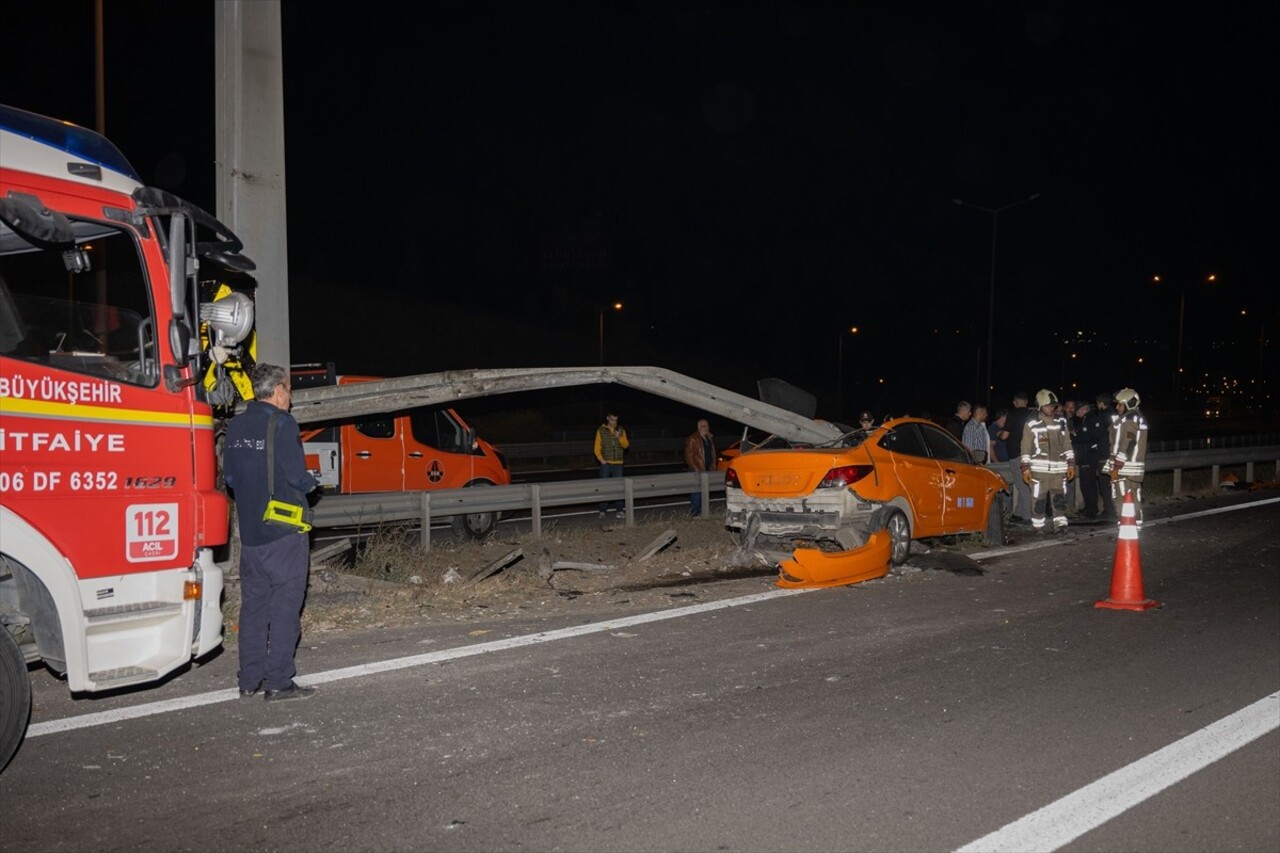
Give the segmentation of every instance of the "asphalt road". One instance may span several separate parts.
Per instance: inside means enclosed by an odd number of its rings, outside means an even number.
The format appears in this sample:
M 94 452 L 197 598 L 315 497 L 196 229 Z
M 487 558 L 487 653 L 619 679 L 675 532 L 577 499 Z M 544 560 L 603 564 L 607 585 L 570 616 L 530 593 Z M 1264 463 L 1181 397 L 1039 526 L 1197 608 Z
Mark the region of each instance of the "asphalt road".
M 309 701 L 274 704 L 234 698 L 233 651 L 152 689 L 96 699 L 72 699 L 55 679 L 38 672 L 31 733 L 0 781 L 0 850 L 901 851 L 963 850 L 1280 851 L 1280 499 L 1267 492 L 1187 506 L 1178 518 L 1149 519 L 1139 542 L 1140 580 L 1160 608 L 1134 613 L 1093 607 L 1109 594 L 1118 556 L 1114 537 L 1100 532 L 959 558 L 915 561 L 922 570 L 855 586 L 795 594 L 746 578 L 738 591 L 655 613 L 595 611 L 533 621 L 496 620 L 304 638 L 299 668 L 321 692 Z

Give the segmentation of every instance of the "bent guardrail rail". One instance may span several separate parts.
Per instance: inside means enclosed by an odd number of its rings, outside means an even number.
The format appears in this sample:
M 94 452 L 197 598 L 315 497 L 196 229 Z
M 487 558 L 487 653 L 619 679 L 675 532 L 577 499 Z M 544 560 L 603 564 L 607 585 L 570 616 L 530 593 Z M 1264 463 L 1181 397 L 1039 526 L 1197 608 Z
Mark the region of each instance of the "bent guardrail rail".
M 425 492 L 372 493 L 351 495 L 326 495 L 316 504 L 313 525 L 318 528 L 377 526 L 384 523 L 413 522 L 421 525 L 423 549 L 430 550 L 430 521 L 463 514 L 529 511 L 534 535 L 542 534 L 542 512 L 548 508 L 591 505 L 607 501 L 622 501 L 627 525 L 633 524 L 636 500 L 702 493 L 703 515 L 709 515 L 709 495 L 725 491 L 721 471 L 700 473 L 686 472 L 672 474 L 438 490 Z M 1146 456 L 1147 472 L 1173 471 L 1173 494 L 1180 494 L 1184 470 L 1211 468 L 1211 486 L 1218 487 L 1222 466 L 1245 466 L 1245 481 L 1253 481 L 1256 464 L 1273 465 L 1272 477 L 1280 480 L 1280 445 L 1156 453 Z
M 291 413 L 300 424 L 353 418 L 361 416 L 501 394 L 554 389 L 591 384 L 618 384 L 693 406 L 700 411 L 712 413 L 792 440 L 818 442 L 836 439 L 841 433 L 840 427 L 825 421 L 819 421 L 667 369 L 654 366 L 470 369 L 390 378 L 356 384 L 300 389 L 293 393 Z

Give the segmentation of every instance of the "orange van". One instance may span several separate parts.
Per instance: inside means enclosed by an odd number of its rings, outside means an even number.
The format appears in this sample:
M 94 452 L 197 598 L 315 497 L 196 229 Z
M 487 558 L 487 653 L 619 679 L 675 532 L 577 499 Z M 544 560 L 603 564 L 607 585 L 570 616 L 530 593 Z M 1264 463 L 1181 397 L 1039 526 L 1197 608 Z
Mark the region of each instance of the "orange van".
M 322 489 L 343 494 L 359 493 L 416 491 L 511 484 L 510 470 L 504 454 L 477 433 L 454 409 L 442 405 L 364 416 L 356 420 L 305 425 L 301 432 L 308 468 L 318 472 Z M 381 377 L 337 375 L 331 366 L 294 367 L 290 378 L 295 389 L 373 381 Z M 497 526 L 497 513 L 477 513 L 453 518 L 454 530 L 477 540 L 489 536 Z

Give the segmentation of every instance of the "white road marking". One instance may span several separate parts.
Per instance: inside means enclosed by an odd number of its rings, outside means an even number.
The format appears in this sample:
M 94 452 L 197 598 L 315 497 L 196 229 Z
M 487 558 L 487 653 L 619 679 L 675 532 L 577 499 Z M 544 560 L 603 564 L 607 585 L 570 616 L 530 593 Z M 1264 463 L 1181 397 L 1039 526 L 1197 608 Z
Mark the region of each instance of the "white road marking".
M 1270 695 L 1071 794 L 958 849 L 959 853 L 1050 853 L 1258 738 L 1280 727 L 1280 691 Z
M 685 617 L 701 613 L 747 605 L 815 590 L 779 589 L 747 596 L 694 605 L 487 642 L 327 671 L 297 678 L 299 684 L 313 686 L 353 678 L 567 639 L 596 633 L 616 631 L 621 628 Z M 32 724 L 27 731 L 28 738 L 110 724 L 122 721 L 228 701 L 240 701 L 238 688 L 210 692 Z
M 316 685 L 345 679 L 548 642 L 636 625 L 693 615 L 698 613 L 750 604 L 811 590 L 775 590 L 746 597 L 712 602 L 569 628 L 368 664 L 301 677 L 297 681 L 305 685 Z M 201 694 L 59 719 L 30 725 L 25 736 L 33 737 L 109 724 L 116 722 L 239 699 L 238 689 L 231 688 Z M 1191 513 L 1148 523 L 1153 525 L 1262 506 L 1278 502 L 1280 497 Z M 1048 542 L 984 551 L 969 555 L 975 561 L 1057 543 Z
M 986 836 L 957 849 L 956 853 L 1051 853 L 1134 806 L 1280 726 L 1280 692 L 1277 692 Z M 523 647 L 761 602 L 817 590 L 779 590 L 634 616 L 327 671 L 298 679 L 299 684 L 314 685 Z M 228 701 L 239 701 L 238 689 L 230 689 L 33 724 L 28 728 L 27 738 L 64 732 Z M 1146 527 L 1278 503 L 1280 498 L 1270 499 L 1191 513 L 1172 518 L 1147 521 Z M 997 548 L 970 555 L 974 561 L 1031 548 Z

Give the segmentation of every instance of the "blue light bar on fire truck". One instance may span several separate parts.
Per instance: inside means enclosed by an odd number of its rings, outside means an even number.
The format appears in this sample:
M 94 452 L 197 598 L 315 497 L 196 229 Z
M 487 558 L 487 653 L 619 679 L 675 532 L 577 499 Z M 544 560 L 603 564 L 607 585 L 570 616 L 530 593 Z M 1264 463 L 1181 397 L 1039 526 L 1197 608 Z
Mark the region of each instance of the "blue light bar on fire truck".
M 112 170 L 141 184 L 141 179 L 136 171 L 116 146 L 95 132 L 70 123 L 59 121 L 4 105 L 0 105 L 0 129 L 65 152 L 80 160 Z

